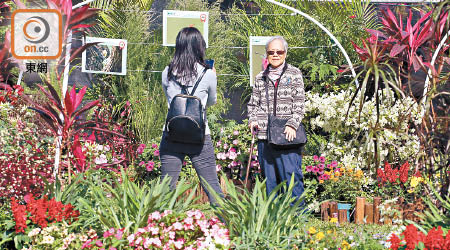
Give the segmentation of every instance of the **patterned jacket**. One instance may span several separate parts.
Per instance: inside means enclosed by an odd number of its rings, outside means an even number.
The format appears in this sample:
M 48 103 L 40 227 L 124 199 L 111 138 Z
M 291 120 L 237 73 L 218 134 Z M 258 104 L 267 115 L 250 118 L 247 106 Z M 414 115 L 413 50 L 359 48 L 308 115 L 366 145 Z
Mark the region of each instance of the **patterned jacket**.
M 268 84 L 269 102 L 269 112 L 273 114 L 275 92 L 277 96 L 276 116 L 282 118 L 289 119 L 286 124 L 296 129 L 298 128 L 304 116 L 304 108 L 305 96 L 304 85 L 301 70 L 286 63 L 286 69 L 275 89 L 275 84 L 266 77 L 267 72 L 263 71 L 256 76 L 250 100 L 247 106 L 248 110 L 249 123 L 256 121 L 258 122 L 258 133 L 257 138 L 261 140 L 267 140 L 267 125 L 268 121 L 267 100 L 266 96 L 265 85 Z

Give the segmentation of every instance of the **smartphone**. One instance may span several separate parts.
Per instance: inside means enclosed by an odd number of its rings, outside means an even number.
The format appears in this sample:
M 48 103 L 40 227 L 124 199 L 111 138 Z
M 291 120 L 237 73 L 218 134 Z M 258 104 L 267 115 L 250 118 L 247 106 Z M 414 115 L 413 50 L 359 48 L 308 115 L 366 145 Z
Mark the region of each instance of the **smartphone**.
M 214 66 L 214 60 L 212 59 L 207 59 L 205 60 L 205 64 L 206 64 L 208 68 L 212 69 Z

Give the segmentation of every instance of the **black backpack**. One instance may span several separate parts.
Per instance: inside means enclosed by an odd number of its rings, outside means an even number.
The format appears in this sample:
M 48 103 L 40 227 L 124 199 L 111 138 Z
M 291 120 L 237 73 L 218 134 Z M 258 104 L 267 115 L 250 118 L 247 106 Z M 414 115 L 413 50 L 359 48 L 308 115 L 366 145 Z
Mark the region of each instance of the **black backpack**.
M 186 86 L 174 81 L 181 86 L 182 90 L 181 94 L 176 95 L 171 101 L 165 125 L 169 140 L 175 142 L 198 144 L 203 144 L 205 137 L 206 117 L 206 113 L 202 105 L 200 98 L 194 96 L 197 87 L 206 72 L 207 68 L 205 68 L 201 75 L 198 78 L 190 94 L 186 91 Z

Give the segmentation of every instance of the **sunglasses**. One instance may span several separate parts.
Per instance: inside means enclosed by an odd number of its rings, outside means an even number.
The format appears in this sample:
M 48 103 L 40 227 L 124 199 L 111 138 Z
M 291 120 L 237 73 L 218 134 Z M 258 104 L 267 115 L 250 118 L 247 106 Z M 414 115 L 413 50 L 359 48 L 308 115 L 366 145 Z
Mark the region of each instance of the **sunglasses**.
M 270 55 L 274 55 L 276 52 L 277 55 L 281 55 L 285 54 L 285 51 L 283 50 L 279 50 L 281 51 L 267 51 L 267 54 Z

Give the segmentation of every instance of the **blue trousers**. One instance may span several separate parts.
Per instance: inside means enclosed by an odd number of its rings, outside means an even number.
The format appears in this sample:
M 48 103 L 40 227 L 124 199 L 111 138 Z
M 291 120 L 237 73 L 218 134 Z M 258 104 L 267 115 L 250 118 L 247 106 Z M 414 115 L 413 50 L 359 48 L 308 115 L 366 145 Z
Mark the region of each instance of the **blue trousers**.
M 259 163 L 266 180 L 266 192 L 268 196 L 276 186 L 286 180 L 287 185 L 286 188 L 290 185 L 291 176 L 294 175 L 294 186 L 292 195 L 297 199 L 304 193 L 303 176 L 301 166 L 302 163 L 301 148 L 285 149 L 278 149 L 273 147 L 264 140 L 260 140 L 258 143 L 258 157 Z M 305 205 L 303 201 L 300 205 L 301 206 Z

